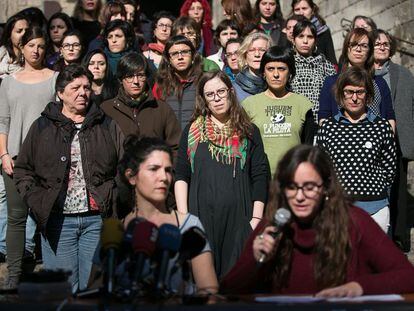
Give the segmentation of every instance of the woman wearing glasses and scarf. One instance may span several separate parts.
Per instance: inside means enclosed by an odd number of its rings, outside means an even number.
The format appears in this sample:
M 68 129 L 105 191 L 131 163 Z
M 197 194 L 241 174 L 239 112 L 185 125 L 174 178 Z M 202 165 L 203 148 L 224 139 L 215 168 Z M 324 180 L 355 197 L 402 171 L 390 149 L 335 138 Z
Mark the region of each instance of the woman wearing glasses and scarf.
M 340 109 L 338 113 L 322 123 L 317 138 L 318 145 L 330 155 L 342 185 L 350 199 L 354 200 L 354 205 L 363 209 L 371 215 L 384 231 L 388 231 L 390 217 L 389 202 L 389 194 L 396 170 L 396 146 L 393 132 L 391 126 L 386 120 L 375 115 L 367 106 L 373 103 L 374 91 L 372 79 L 366 71 L 357 67 L 351 67 L 340 75 L 335 87 L 335 96 L 340 105 Z
M 216 272 L 220 278 L 231 268 L 240 254 L 246 239 L 262 218 L 264 205 L 266 201 L 267 185 L 269 177 L 268 164 L 259 131 L 238 103 L 230 80 L 226 74 L 220 71 L 203 73 L 197 86 L 196 106 L 190 123 L 183 132 L 180 143 L 176 171 L 175 193 L 178 210 L 183 213 L 189 212 L 199 217 L 205 229 L 214 254 Z

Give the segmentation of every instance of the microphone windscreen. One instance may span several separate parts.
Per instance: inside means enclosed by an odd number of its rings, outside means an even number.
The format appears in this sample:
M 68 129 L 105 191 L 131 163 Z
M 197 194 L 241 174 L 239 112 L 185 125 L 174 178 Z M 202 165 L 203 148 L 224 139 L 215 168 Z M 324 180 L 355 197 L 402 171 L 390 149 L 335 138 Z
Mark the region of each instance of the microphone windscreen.
M 207 242 L 205 234 L 200 228 L 194 226 L 190 228 L 182 234 L 182 237 L 180 249 L 180 260 L 183 261 L 190 260 L 200 254 L 200 253 L 204 248 Z
M 181 235 L 180 231 L 175 225 L 169 224 L 164 224 L 159 227 L 159 231 L 157 243 L 157 246 L 159 250 L 168 250 L 172 256 L 177 252 L 179 251 L 181 243 Z
M 126 245 L 131 245 L 133 239 L 134 231 L 136 225 L 144 221 L 147 221 L 143 218 L 141 217 L 137 217 L 133 219 L 132 219 L 128 224 L 124 234 L 123 241 Z
M 277 227 L 283 227 L 286 223 L 290 221 L 291 216 L 291 212 L 287 209 L 285 208 L 281 208 L 277 210 L 274 216 L 274 223 L 275 223 Z
M 123 226 L 121 222 L 117 219 L 113 218 L 109 218 L 104 220 L 101 233 L 101 246 L 103 250 L 106 250 L 110 248 L 114 248 L 118 249 L 120 247 L 123 237 Z
M 158 236 L 158 229 L 155 224 L 148 221 L 144 221 L 137 224 L 133 232 L 132 246 L 134 253 L 143 253 L 150 258 L 154 252 L 156 248 L 156 244 Z

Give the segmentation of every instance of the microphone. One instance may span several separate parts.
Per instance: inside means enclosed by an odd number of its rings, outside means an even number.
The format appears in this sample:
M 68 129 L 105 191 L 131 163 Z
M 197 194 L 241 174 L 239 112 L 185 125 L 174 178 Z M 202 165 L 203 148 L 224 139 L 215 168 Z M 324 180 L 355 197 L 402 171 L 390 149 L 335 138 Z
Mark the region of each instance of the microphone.
M 133 233 L 132 244 L 132 248 L 134 252 L 135 256 L 135 267 L 132 278 L 133 282 L 138 282 L 142 278 L 142 274 L 144 269 L 145 260 L 152 256 L 156 248 L 156 244 L 158 235 L 158 229 L 155 224 L 148 221 L 142 221 L 135 226 Z
M 199 255 L 204 248 L 207 243 L 207 240 L 204 232 L 198 227 L 193 226 L 186 231 L 182 235 L 181 244 L 179 252 L 179 256 L 173 268 L 172 268 L 170 277 L 177 271 L 180 266 L 184 267 L 183 268 L 183 279 L 187 281 L 189 279 L 189 275 L 188 266 L 185 265 L 188 261 Z
M 132 252 L 132 243 L 134 230 L 137 224 L 142 223 L 140 222 L 146 221 L 144 218 L 140 217 L 136 217 L 129 222 L 125 231 L 123 239 L 123 248 L 124 252 L 128 255 Z
M 280 235 L 283 228 L 290 220 L 291 218 L 291 213 L 288 209 L 284 208 L 281 208 L 276 211 L 271 225 L 277 228 L 276 232 L 272 232 L 271 234 L 273 238 L 275 238 L 279 235 Z M 263 263 L 266 258 L 266 254 L 263 253 L 261 257 L 259 259 L 259 264 Z
M 168 267 L 168 261 L 179 251 L 181 243 L 181 234 L 179 229 L 175 225 L 169 224 L 164 224 L 159 227 L 159 233 L 157 242 L 157 246 L 159 250 L 160 254 L 159 265 L 157 270 L 156 279 L 156 289 L 157 293 L 161 293 L 166 287 L 166 279 Z
M 106 293 L 112 293 L 114 284 L 114 278 L 116 262 L 116 256 L 121 246 L 123 237 L 123 228 L 122 223 L 118 220 L 114 218 L 109 218 L 104 220 L 102 229 L 101 234 L 101 243 L 102 251 L 101 255 L 104 259 L 105 263 L 104 274 L 104 284 Z

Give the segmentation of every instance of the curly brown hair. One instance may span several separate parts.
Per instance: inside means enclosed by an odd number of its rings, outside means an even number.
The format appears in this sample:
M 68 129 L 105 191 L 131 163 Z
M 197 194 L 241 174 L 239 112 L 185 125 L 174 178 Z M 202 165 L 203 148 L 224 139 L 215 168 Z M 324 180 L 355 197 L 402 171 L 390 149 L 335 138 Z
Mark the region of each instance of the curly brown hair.
M 348 230 L 349 226 L 349 217 L 348 210 L 350 203 L 344 196 L 342 188 L 338 181 L 329 156 L 319 148 L 306 145 L 298 145 L 288 151 L 279 163 L 277 170 L 270 184 L 269 199 L 266 209 L 266 218 L 271 221 L 277 209 L 290 206 L 284 192 L 284 188 L 292 182 L 295 173 L 300 163 L 309 162 L 323 179 L 324 198 L 312 223 L 312 227 L 316 231 L 315 246 L 314 276 L 317 286 L 321 289 L 340 285 L 346 281 L 347 262 L 350 246 Z M 286 286 L 290 272 L 293 248 L 293 229 L 287 227 L 272 262 L 274 270 L 267 281 L 273 283 L 274 287 L 280 289 Z
M 238 102 L 229 77 L 223 72 L 219 70 L 206 72 L 199 77 L 196 93 L 196 102 L 193 114 L 191 120 L 191 122 L 195 121 L 199 116 L 206 116 L 212 114 L 208 107 L 208 103 L 204 95 L 204 87 L 207 82 L 215 78 L 220 79 L 225 84 L 229 91 L 227 99 L 230 103 L 229 113 L 230 119 L 230 127 L 235 130 L 241 138 L 246 138 L 251 137 L 253 130 L 253 125 L 251 119 Z

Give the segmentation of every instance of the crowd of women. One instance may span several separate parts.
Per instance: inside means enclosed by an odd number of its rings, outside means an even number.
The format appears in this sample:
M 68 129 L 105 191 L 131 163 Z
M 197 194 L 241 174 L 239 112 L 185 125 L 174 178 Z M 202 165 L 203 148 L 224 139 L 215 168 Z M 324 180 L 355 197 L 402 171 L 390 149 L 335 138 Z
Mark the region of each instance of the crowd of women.
M 125 228 L 135 217 L 142 217 L 157 225 L 174 224 L 183 232 L 193 225 L 205 231 L 208 242 L 202 253 L 191 260 L 195 286 L 211 293 L 219 291 L 237 293 L 247 292 L 310 293 L 325 296 L 351 296 L 374 293 L 414 292 L 414 269 L 391 239 L 402 247 L 409 224 L 407 217 L 407 165 L 414 157 L 414 143 L 411 136 L 414 130 L 414 77 L 407 69 L 390 61 L 396 50 L 396 41 L 389 33 L 378 28 L 370 17 L 356 16 L 344 41 L 338 63 L 329 29 L 313 0 L 292 0 L 290 14 L 285 20 L 278 0 L 257 0 L 252 8 L 249 0 L 222 0 L 223 19 L 213 31 L 210 3 L 206 0 L 184 0 L 178 18 L 167 11 L 158 11 L 151 20 L 141 12 L 141 1 L 131 0 L 78 0 L 72 17 L 60 12 L 47 19 L 37 8 L 26 9 L 10 17 L 5 25 L 0 44 L 0 157 L 2 165 L 0 217 L 0 261 L 7 261 L 9 273 L 6 288 L 15 288 L 22 277 L 22 264 L 34 257 L 36 227 L 40 233 L 43 265 L 46 269 L 70 269 L 73 293 L 87 288 L 103 219 L 110 217 L 122 218 Z M 285 207 L 294 215 L 277 236 L 272 221 L 274 212 Z

